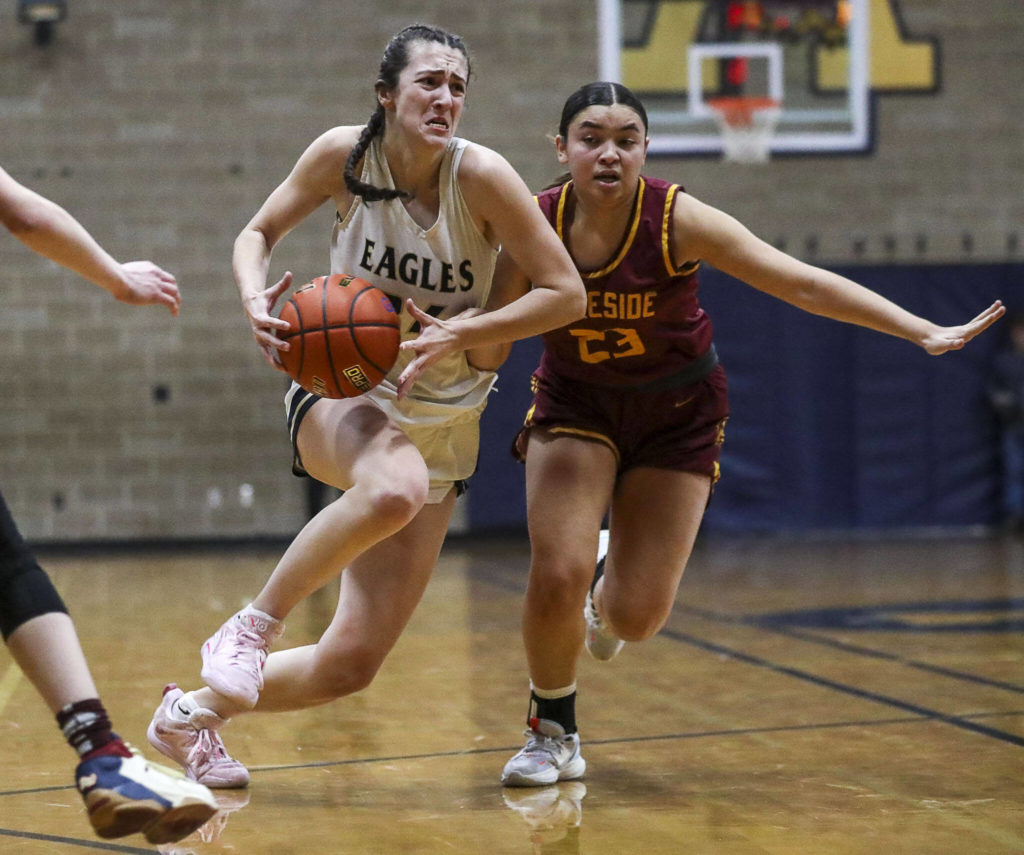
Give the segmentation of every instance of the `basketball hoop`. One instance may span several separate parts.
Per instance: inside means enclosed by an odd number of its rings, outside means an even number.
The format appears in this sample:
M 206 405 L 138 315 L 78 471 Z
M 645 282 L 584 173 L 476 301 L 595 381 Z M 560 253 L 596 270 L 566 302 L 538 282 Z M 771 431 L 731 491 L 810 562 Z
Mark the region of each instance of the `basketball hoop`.
M 771 139 L 782 112 L 778 100 L 766 97 L 729 96 L 708 99 L 706 103 L 713 111 L 720 130 L 723 143 L 723 158 L 727 161 L 742 163 L 763 163 L 769 160 Z

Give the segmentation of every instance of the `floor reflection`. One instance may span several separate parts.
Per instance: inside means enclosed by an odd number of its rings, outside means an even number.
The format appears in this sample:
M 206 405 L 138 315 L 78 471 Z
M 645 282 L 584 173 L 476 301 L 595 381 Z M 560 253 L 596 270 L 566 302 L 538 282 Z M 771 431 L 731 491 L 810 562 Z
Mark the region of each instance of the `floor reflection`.
M 503 797 L 505 804 L 522 818 L 527 826 L 533 855 L 579 855 L 579 837 L 582 820 L 582 803 L 587 791 L 586 785 L 579 781 L 568 781 L 539 788 L 504 788 Z
M 158 851 L 164 855 L 216 855 L 220 853 L 236 853 L 240 851 L 223 838 L 231 815 L 248 805 L 250 800 L 250 792 L 245 789 L 238 790 L 212 790 L 219 809 L 217 813 L 193 834 L 178 842 L 159 846 Z

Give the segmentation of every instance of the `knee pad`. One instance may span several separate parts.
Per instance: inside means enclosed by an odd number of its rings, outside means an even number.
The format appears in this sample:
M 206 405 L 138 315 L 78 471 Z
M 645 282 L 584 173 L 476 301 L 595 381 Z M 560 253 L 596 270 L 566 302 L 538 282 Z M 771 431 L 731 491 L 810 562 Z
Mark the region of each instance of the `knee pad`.
M 4 500 L 0 494 L 0 634 L 4 641 L 20 626 L 27 621 L 40 615 L 55 612 L 67 613 L 67 609 L 48 576 L 42 569 L 22 538 Z
M 49 577 L 30 554 L 26 552 L 13 562 L 6 561 L 0 568 L 0 635 L 5 641 L 21 624 L 41 615 L 56 612 L 67 613 L 67 608 Z

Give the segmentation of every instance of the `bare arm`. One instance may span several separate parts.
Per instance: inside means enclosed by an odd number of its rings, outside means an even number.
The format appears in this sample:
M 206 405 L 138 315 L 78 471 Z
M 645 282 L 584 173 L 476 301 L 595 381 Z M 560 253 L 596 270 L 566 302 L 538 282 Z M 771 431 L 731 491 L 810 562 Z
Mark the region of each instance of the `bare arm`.
M 292 275 L 289 271 L 271 287 L 266 284 L 272 250 L 279 240 L 328 199 L 334 198 L 339 205 L 345 205 L 351 198 L 343 183 L 342 173 L 345 161 L 358 136 L 359 127 L 337 127 L 323 134 L 306 149 L 284 181 L 273 191 L 235 240 L 232 261 L 234 275 L 243 305 L 255 338 L 269 364 L 280 369 L 275 350 L 288 348 L 288 343 L 277 337 L 276 331 L 288 329 L 288 324 L 270 315 L 277 300 L 291 285 Z
M 876 293 L 844 277 L 800 261 L 780 251 L 758 238 L 735 219 L 685 194 L 680 194 L 676 204 L 674 225 L 676 241 L 674 248 L 677 259 L 701 259 L 758 289 L 811 313 L 869 328 L 913 342 L 933 355 L 960 348 L 1003 315 L 1006 310 L 998 300 L 966 324 L 944 328 L 909 312 Z
M 498 256 L 491 291 L 485 308 L 475 313 L 496 311 L 529 293 L 531 284 L 506 251 L 501 251 Z M 466 351 L 467 361 L 478 370 L 497 370 L 506 360 L 511 350 L 512 341 L 474 347 Z
M 0 167 L 0 220 L 14 236 L 35 252 L 69 269 L 106 290 L 119 301 L 134 305 L 165 304 L 174 315 L 178 314 L 180 296 L 174 276 L 148 261 L 118 262 L 105 251 L 81 224 L 63 208 L 19 183 Z
M 542 214 L 524 182 L 505 160 L 495 153 L 477 146 L 468 151 L 463 159 L 459 177 L 461 190 L 471 211 L 481 222 L 485 234 L 513 260 L 531 286 L 525 292 L 496 276 L 498 291 L 488 303 L 495 310 L 468 314 L 446 321 L 432 319 L 410 305 L 410 310 L 425 327 L 418 338 L 403 343 L 402 348 L 415 350 L 417 355 L 400 377 L 400 389 L 406 390 L 423 368 L 449 352 L 472 349 L 479 360 L 485 353 L 479 349 L 505 344 L 555 329 L 582 317 L 586 307 L 586 293 L 581 279 L 568 253 Z

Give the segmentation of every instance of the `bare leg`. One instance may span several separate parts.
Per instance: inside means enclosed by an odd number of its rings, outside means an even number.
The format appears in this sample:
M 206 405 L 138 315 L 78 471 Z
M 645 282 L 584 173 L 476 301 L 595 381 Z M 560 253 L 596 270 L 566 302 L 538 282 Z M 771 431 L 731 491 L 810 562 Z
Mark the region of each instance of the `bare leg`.
M 330 625 L 318 643 L 271 653 L 264 669 L 265 684 L 255 711 L 295 710 L 321 704 L 358 691 L 368 685 L 405 628 L 423 594 L 441 549 L 455 501 L 454 490 L 440 504 L 426 505 L 411 523 L 357 558 L 342 574 L 338 608 Z M 196 693 L 197 702 L 205 704 L 207 689 Z
M 599 442 L 549 434 L 536 430 L 531 433 L 526 465 L 528 518 L 531 543 L 531 567 L 523 614 L 523 636 L 533 686 L 549 690 L 569 686 L 575 681 L 576 662 L 583 645 L 584 629 L 581 610 L 593 575 L 602 518 L 610 500 L 616 473 L 616 459 L 611 449 Z
M 254 600 L 252 606 L 282 621 L 299 602 L 339 575 L 370 547 L 403 530 L 424 506 L 430 481 L 423 458 L 403 432 L 371 400 L 358 399 L 318 401 L 303 420 L 298 438 L 304 466 L 313 477 L 346 491 L 307 523 L 283 555 L 263 589 Z M 206 686 L 193 695 L 196 702 L 226 719 L 250 708 Z M 442 541 L 446 524 L 439 533 Z
M 618 637 L 631 642 L 647 640 L 661 629 L 672 610 L 681 578 L 690 556 L 710 493 L 711 481 L 709 476 L 694 473 L 645 468 L 632 470 L 623 475 L 616 489 L 611 511 L 609 552 L 604 573 L 595 590 L 594 598 L 598 611 Z
M 244 786 L 250 780 L 247 770 L 229 756 L 218 732 L 228 718 L 253 708 L 263 711 L 292 710 L 321 704 L 368 686 L 418 604 L 444 541 L 455 499 L 453 490 L 441 503 L 426 505 L 430 480 L 424 459 L 403 432 L 368 399 L 316 403 L 303 421 L 298 438 L 304 465 L 311 475 L 346 492 L 309 522 L 283 556 L 253 605 L 280 621 L 300 600 L 341 574 L 340 601 L 334 618 L 318 644 L 271 653 L 259 666 L 252 703 L 240 706 L 248 697 L 247 690 L 229 698 L 207 686 L 184 695 L 176 688 L 166 692 L 146 734 L 156 748 L 186 768 L 195 779 L 220 787 Z M 253 659 L 266 648 L 224 645 L 227 668 L 240 650 Z M 204 668 L 215 674 L 210 660 L 204 651 Z
M 616 467 L 613 453 L 601 443 L 535 431 L 531 437 L 527 462 L 528 512 L 531 542 L 531 570 L 524 608 L 523 634 L 533 686 L 551 690 L 574 684 L 584 631 L 580 615 L 593 572 L 598 532 L 605 509 L 611 503 L 611 542 L 603 577 L 595 591 L 595 603 L 604 620 L 619 637 L 629 641 L 643 641 L 658 632 L 670 613 L 710 495 L 711 477 L 694 473 L 655 469 L 628 470 L 615 485 Z
M 336 576 L 366 549 L 400 530 L 417 514 L 426 498 L 428 479 L 422 457 L 397 426 L 390 422 L 383 412 L 370 402 L 354 399 L 343 401 L 321 401 L 309 411 L 300 428 L 299 447 L 307 471 L 317 479 L 345 490 L 344 494 L 317 514 L 302 530 L 286 551 L 253 606 L 283 620 L 296 604 Z
M 76 785 L 83 798 L 90 823 L 98 835 L 104 838 L 116 838 L 140 832 L 152 843 L 167 843 L 181 839 L 199 827 L 216 813 L 216 804 L 206 787 L 171 775 L 147 763 L 142 757 L 132 756 L 118 737 L 109 730 L 109 721 L 102 707 L 71 618 L 63 612 L 49 612 L 26 621 L 7 637 L 7 645 L 13 657 L 55 715 L 61 713 L 70 716 L 63 726 L 73 725 L 68 741 L 83 758 L 76 770 Z M 79 728 L 74 716 L 84 714 L 66 711 L 72 705 L 83 706 L 82 702 L 89 702 L 88 727 Z M 106 739 L 98 742 L 97 717 L 101 720 Z M 76 735 L 88 732 L 87 741 L 77 742 Z
M 63 707 L 74 702 L 99 697 L 92 678 L 72 620 L 68 615 L 60 612 L 53 612 L 33 618 L 20 626 L 8 638 L 7 645 L 14 659 L 42 697 L 54 715 Z

